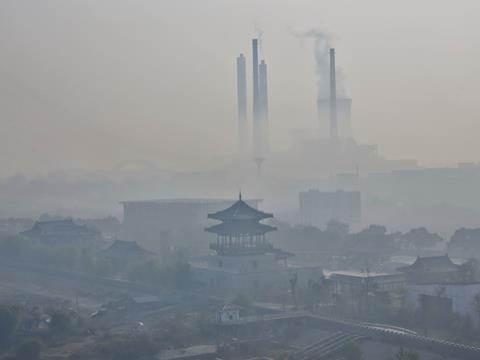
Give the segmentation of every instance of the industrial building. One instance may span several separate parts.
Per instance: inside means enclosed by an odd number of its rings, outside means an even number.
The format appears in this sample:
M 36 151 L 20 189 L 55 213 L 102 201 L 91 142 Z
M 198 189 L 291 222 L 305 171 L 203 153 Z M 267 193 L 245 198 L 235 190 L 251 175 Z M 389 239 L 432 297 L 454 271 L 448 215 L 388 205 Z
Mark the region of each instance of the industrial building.
M 310 190 L 299 193 L 299 202 L 301 219 L 304 224 L 315 226 L 323 229 L 329 221 L 334 220 L 342 222 L 351 225 L 359 224 L 361 221 L 361 196 L 359 191 L 334 191 L 334 192 L 314 190 Z

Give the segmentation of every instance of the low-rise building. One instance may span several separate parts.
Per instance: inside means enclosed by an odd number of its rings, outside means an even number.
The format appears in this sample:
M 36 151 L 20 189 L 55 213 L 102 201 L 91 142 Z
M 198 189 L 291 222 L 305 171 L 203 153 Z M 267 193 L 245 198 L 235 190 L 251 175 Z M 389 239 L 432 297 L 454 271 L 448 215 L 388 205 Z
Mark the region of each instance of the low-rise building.
M 69 246 L 89 248 L 94 248 L 102 244 L 101 233 L 96 229 L 91 228 L 84 225 L 78 225 L 71 219 L 61 219 L 63 220 L 43 221 L 36 221 L 32 228 L 20 234 L 45 245 L 60 246 Z
M 221 309 L 217 311 L 216 316 L 216 321 L 223 323 L 227 323 L 231 322 L 240 321 L 240 310 L 241 310 L 239 306 L 232 304 L 225 304 Z
M 447 303 L 449 308 L 447 312 L 453 312 L 462 315 L 470 316 L 473 321 L 477 322 L 479 317 L 480 305 L 480 283 L 475 282 L 473 283 L 437 283 L 425 284 L 407 285 L 407 297 L 411 304 L 415 306 L 422 307 L 422 299 L 438 299 L 443 300 L 443 303 Z
M 452 261 L 447 254 L 442 256 L 418 257 L 412 265 L 401 267 L 397 269 L 399 272 L 404 273 L 409 284 L 417 284 L 440 283 L 458 281 L 459 275 L 460 267 L 454 263 Z
M 327 274 L 332 283 L 334 293 L 338 295 L 352 296 L 356 296 L 365 292 L 394 292 L 402 289 L 406 286 L 405 275 L 397 273 L 393 274 L 347 271 L 335 271 Z

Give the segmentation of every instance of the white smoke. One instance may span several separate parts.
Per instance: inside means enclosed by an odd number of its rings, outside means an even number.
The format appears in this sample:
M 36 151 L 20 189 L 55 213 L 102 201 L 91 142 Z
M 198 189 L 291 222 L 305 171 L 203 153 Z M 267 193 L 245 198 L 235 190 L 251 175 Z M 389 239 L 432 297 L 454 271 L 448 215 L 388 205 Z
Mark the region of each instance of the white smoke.
M 260 25 L 256 22 L 254 24 L 255 37 L 258 39 L 259 57 L 261 58 L 263 55 L 263 36 L 264 32 Z
M 305 39 L 312 39 L 314 47 L 314 54 L 316 67 L 318 100 L 319 99 L 329 98 L 329 49 L 332 48 L 332 39 L 331 35 L 324 31 L 317 28 L 313 28 L 305 31 L 291 31 L 292 35 L 301 41 L 302 45 Z M 337 96 L 342 97 L 346 95 L 344 84 L 344 75 L 342 70 L 336 65 Z

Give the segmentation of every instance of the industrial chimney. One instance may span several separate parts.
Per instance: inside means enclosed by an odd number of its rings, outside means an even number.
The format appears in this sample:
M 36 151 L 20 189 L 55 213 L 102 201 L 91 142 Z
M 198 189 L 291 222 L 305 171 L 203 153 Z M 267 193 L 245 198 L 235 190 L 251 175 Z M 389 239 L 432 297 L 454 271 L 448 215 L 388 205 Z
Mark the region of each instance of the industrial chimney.
M 335 49 L 331 48 L 330 51 L 330 97 L 329 106 L 330 128 L 330 138 L 334 141 L 338 140 L 338 134 L 337 111 L 336 86 L 336 81 L 335 58 Z
M 241 54 L 236 58 L 237 74 L 237 93 L 238 115 L 238 142 L 240 154 L 244 155 L 247 153 L 248 143 L 247 118 L 247 96 L 246 63 L 245 56 Z
M 261 141 L 261 152 L 264 158 L 265 158 L 268 153 L 269 149 L 269 127 L 268 104 L 268 93 L 267 70 L 267 66 L 264 60 L 262 60 L 259 66 L 259 90 L 260 112 L 260 119 Z
M 261 114 L 261 102 L 259 94 L 259 74 L 258 51 L 258 39 L 253 39 L 252 42 L 253 68 L 253 124 L 252 128 L 253 132 L 253 154 L 254 162 L 256 163 L 259 175 L 261 172 L 261 166 L 264 161 L 264 156 L 262 150 L 262 137 Z

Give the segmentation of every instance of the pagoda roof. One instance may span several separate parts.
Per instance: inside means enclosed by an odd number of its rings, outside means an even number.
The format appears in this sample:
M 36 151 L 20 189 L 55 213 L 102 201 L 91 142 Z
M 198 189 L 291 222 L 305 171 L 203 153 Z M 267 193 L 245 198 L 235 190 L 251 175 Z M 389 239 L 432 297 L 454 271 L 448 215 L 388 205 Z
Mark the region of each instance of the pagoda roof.
M 205 229 L 205 231 L 214 233 L 218 235 L 243 234 L 248 235 L 262 235 L 268 232 L 277 230 L 275 227 L 256 222 L 255 220 L 249 220 L 245 221 L 229 221 L 219 224 L 211 226 Z
M 273 214 L 263 212 L 252 207 L 242 200 L 241 194 L 238 201 L 231 206 L 226 209 L 210 214 L 208 214 L 208 218 L 217 220 L 221 221 L 238 220 L 253 220 L 257 221 L 268 218 L 273 218 Z

